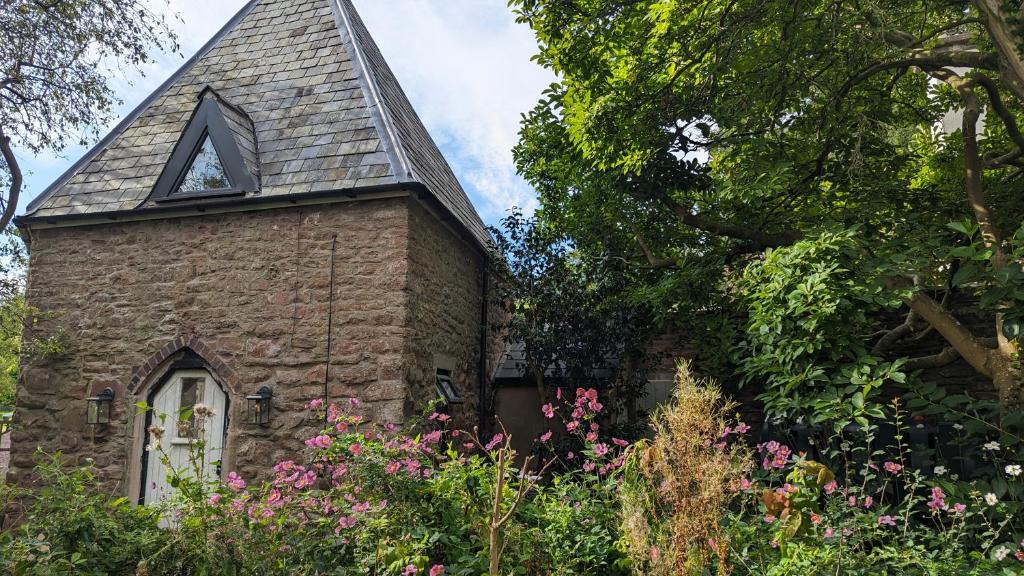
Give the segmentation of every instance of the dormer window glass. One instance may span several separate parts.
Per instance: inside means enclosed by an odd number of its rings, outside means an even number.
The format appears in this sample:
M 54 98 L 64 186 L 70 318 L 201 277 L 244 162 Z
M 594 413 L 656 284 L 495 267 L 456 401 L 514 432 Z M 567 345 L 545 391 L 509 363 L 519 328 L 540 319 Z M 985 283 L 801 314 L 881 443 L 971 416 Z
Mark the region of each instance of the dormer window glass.
M 213 144 L 208 135 L 204 135 L 202 143 L 195 157 L 178 190 L 179 193 L 199 192 L 229 189 L 231 185 L 220 158 Z

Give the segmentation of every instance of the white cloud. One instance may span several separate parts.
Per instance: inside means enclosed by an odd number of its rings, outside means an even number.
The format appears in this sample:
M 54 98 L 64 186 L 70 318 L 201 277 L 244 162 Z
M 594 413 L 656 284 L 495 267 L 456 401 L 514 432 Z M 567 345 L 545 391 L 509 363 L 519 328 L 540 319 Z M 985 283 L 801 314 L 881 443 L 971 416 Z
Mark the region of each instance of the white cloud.
M 535 192 L 515 174 L 511 150 L 517 140 L 520 114 L 533 107 L 554 76 L 529 60 L 537 47 L 529 29 L 516 23 L 504 0 L 465 0 L 450 2 L 431 0 L 356 0 L 357 8 L 426 126 L 443 151 L 485 219 L 493 222 L 514 205 L 532 211 L 536 206 Z
M 439 145 L 485 221 L 493 224 L 514 205 L 532 212 L 537 203 L 534 191 L 515 173 L 511 151 L 517 139 L 520 114 L 532 108 L 554 76 L 529 60 L 537 46 L 528 28 L 516 24 L 505 0 L 355 0 L 356 6 L 431 135 Z M 134 74 L 113 80 L 116 91 L 124 102 L 118 115 L 126 115 L 191 56 L 245 4 L 245 0 L 145 0 L 150 9 L 167 13 L 168 7 L 181 18 L 172 20 L 185 58 L 175 54 L 160 54 L 155 62 L 144 67 L 145 77 Z M 33 172 L 28 181 L 30 196 L 40 192 L 87 149 L 72 146 L 61 158 L 36 158 L 25 163 Z

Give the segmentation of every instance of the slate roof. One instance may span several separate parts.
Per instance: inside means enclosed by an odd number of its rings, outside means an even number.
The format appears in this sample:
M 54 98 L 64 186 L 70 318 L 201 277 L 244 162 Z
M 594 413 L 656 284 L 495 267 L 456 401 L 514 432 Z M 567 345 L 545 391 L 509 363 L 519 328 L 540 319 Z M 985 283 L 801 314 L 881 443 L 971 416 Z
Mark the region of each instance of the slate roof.
M 254 174 L 259 174 L 260 190 L 246 197 L 349 190 L 412 183 L 422 185 L 482 246 L 490 245 L 490 238 L 464 190 L 416 114 L 350 0 L 252 0 L 218 34 L 96 146 L 29 205 L 26 217 L 58 217 L 63 215 L 145 210 L 156 205 L 148 196 L 207 86 L 215 91 L 243 151 L 250 129 Z

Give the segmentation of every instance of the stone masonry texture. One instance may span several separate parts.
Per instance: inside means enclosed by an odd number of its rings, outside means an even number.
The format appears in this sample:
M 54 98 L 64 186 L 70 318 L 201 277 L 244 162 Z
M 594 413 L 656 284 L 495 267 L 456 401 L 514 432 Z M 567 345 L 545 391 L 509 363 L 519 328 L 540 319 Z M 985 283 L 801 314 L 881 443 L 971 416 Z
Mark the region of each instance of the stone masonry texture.
M 264 478 L 273 462 L 296 456 L 319 423 L 303 407 L 322 394 L 327 328 L 331 236 L 337 234 L 335 295 L 329 399 L 360 398 L 359 411 L 380 422 L 402 422 L 434 397 L 435 368 L 449 368 L 466 405 L 452 413 L 463 422 L 475 420 L 483 258 L 413 196 L 169 219 L 29 230 L 30 254 L 27 301 L 46 315 L 27 331 L 27 339 L 63 332 L 64 351 L 49 357 L 26 359 L 20 376 L 9 481 L 28 483 L 35 450 L 62 451 L 74 464 L 92 458 L 103 482 L 129 495 L 130 466 L 144 438 L 138 438 L 134 403 L 146 397 L 149 376 L 165 368 L 187 347 L 207 361 L 229 396 L 228 450 L 224 473 L 234 469 L 248 479 Z M 266 383 L 274 388 L 272 420 L 266 428 L 245 423 L 245 397 Z M 86 398 L 110 386 L 116 393 L 111 426 L 96 427 L 85 424 Z

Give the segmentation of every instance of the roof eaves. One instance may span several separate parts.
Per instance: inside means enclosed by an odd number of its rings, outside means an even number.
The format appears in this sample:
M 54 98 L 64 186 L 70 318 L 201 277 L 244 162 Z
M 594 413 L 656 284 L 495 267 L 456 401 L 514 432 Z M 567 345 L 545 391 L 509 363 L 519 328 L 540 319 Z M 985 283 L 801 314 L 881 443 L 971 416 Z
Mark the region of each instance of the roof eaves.
M 37 209 L 82 168 L 91 161 L 138 118 L 144 111 L 201 58 L 207 53 L 243 19 L 255 6 L 260 0 L 250 0 L 205 44 L 162 84 L 152 92 L 102 139 L 26 206 L 26 217 Z

